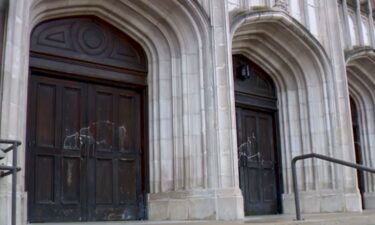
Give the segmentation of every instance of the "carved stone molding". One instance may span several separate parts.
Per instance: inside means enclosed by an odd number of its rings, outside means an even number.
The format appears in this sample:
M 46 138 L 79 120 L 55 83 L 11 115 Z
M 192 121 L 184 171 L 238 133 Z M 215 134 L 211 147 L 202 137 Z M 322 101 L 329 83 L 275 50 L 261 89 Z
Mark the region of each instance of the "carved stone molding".
M 140 45 L 130 38 L 116 29 L 93 17 L 79 17 L 77 18 L 69 18 L 57 20 L 52 20 L 44 22 L 37 26 L 33 31 L 31 40 L 32 52 L 73 59 L 91 63 L 145 72 L 147 70 L 145 54 Z
M 288 12 L 288 3 L 284 0 L 276 0 L 275 5 L 272 7 L 275 9 L 281 10 L 287 12 Z

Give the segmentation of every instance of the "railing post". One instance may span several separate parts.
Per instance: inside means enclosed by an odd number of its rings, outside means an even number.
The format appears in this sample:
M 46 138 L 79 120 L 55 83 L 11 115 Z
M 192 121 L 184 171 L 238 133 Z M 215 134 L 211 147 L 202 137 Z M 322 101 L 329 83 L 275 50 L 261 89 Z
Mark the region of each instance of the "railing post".
M 12 216 L 11 214 L 12 220 L 12 225 L 16 225 L 16 217 L 17 199 L 17 160 L 17 147 L 18 145 L 16 141 L 14 142 L 13 143 L 13 157 L 12 162 L 13 160 L 12 182 Z
M 21 170 L 17 165 L 18 163 L 18 154 L 17 149 L 20 144 L 21 146 L 21 142 L 14 140 L 0 140 L 0 144 L 5 144 L 9 146 L 9 147 L 0 150 L 1 151 L 5 153 L 12 151 L 13 151 L 12 158 L 12 165 L 10 166 L 4 165 L 0 165 L 0 178 L 7 177 L 5 176 L 11 175 L 12 177 L 11 198 L 11 225 L 15 225 L 17 224 L 16 220 L 17 212 L 16 207 L 17 209 L 17 172 Z M 7 172 L 2 172 L 5 171 Z
M 363 165 L 357 164 L 350 162 L 322 155 L 314 153 L 310 153 L 303 155 L 297 156 L 292 159 L 292 176 L 295 199 L 296 217 L 297 220 L 301 220 L 301 215 L 300 206 L 299 195 L 297 178 L 296 173 L 297 172 L 296 167 L 296 163 L 298 160 L 302 160 L 312 158 L 316 158 L 330 162 L 346 166 L 357 169 L 357 170 L 369 172 L 375 174 L 375 168 L 371 168 Z
M 297 178 L 296 163 L 298 159 L 299 158 L 294 158 L 292 161 L 292 174 L 293 186 L 294 196 L 295 204 L 296 216 L 296 220 L 300 221 L 301 219 L 300 201 L 299 200 L 298 183 Z
M 356 13 L 357 27 L 359 42 L 360 46 L 364 46 L 364 42 L 363 29 L 362 24 L 361 9 L 361 5 L 360 0 L 356 0 Z
M 372 0 L 368 0 L 368 9 L 369 13 L 368 11 L 369 25 L 370 41 L 371 41 L 370 45 L 375 48 L 375 39 L 374 26 L 373 11 Z

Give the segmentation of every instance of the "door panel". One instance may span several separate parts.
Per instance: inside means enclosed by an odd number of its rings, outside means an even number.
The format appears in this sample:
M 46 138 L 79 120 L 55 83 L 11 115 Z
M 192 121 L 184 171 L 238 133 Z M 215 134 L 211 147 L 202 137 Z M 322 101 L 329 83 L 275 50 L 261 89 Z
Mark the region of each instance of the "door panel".
M 29 222 L 101 221 L 114 220 L 134 220 L 143 218 L 143 206 L 142 178 L 140 165 L 142 154 L 141 146 L 142 136 L 142 125 L 141 94 L 137 91 L 91 84 L 87 82 L 73 81 L 44 77 L 33 74 L 30 78 L 29 98 L 28 139 L 30 155 L 28 163 L 32 173 L 28 182 L 29 204 Z
M 277 180 L 276 179 L 276 163 L 274 140 L 274 126 L 273 115 L 269 113 L 265 113 L 251 110 L 245 108 L 237 107 L 236 111 L 237 113 L 238 151 L 239 159 L 240 187 L 243 193 L 245 205 L 245 215 L 274 214 L 278 212 Z
M 36 171 L 36 183 L 35 202 L 38 204 L 50 204 L 54 203 L 54 173 L 53 175 L 55 165 L 55 161 L 53 156 L 37 156 Z
M 96 188 L 89 189 L 89 220 L 134 220 L 140 218 L 141 207 L 143 207 L 143 198 L 141 188 L 141 172 L 140 168 L 141 150 L 140 141 L 141 143 L 141 98 L 140 94 L 134 91 L 120 89 L 97 85 L 91 85 L 90 90 L 89 123 L 92 128 L 92 133 L 96 143 L 90 151 L 89 158 L 89 185 Z
M 84 119 L 86 85 L 80 83 L 60 80 L 32 75 L 30 78 L 29 98 L 28 137 L 28 151 L 31 151 L 31 157 L 29 157 L 29 166 L 31 173 L 29 180 L 29 212 L 28 210 L 30 222 L 47 221 L 78 221 L 84 219 L 83 210 L 85 206 L 84 199 L 82 193 L 84 186 L 84 172 L 80 169 L 86 165 L 81 159 L 81 153 L 76 133 L 79 127 L 83 125 L 85 118 Z
M 55 123 L 56 101 L 56 93 L 58 88 L 55 84 L 45 83 L 39 82 L 37 88 L 37 92 L 36 123 L 36 141 L 38 146 L 50 147 L 54 147 L 56 142 L 55 132 L 55 128 L 57 124 Z
M 136 179 L 133 179 L 133 175 L 137 172 L 136 164 L 135 160 L 132 160 L 120 159 L 119 162 L 118 176 L 119 184 L 119 203 L 121 204 L 125 204 L 129 201 L 133 202 L 137 201 L 137 184 Z
M 81 182 L 81 160 L 77 157 L 64 157 L 62 161 L 62 178 L 66 178 L 62 180 L 62 194 L 61 198 L 63 204 L 79 204 L 81 196 L 81 192 L 80 187 L 84 185 Z

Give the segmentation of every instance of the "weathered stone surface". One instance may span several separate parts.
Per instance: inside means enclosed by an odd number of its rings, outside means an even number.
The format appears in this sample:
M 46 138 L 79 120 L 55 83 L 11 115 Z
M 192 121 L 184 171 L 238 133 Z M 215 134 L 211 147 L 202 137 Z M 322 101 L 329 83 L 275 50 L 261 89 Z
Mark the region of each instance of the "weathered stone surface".
M 343 213 L 321 214 L 308 214 L 303 216 L 304 220 L 302 221 L 295 221 L 292 215 L 261 216 L 256 216 L 250 217 L 240 221 L 187 221 L 183 222 L 179 221 L 169 221 L 167 224 L 174 225 L 192 224 L 193 225 L 236 225 L 240 224 L 263 225 L 327 225 L 367 225 L 372 224 L 375 219 L 375 214 L 371 211 L 361 213 Z M 153 224 L 157 225 L 166 224 L 165 220 L 162 222 L 153 221 L 149 222 L 145 221 L 146 222 L 136 222 L 136 224 L 143 225 Z M 79 225 L 92 224 L 92 223 L 63 223 L 60 225 Z M 125 223 L 107 223 L 112 225 L 119 225 Z M 34 224 L 37 225 L 53 225 L 51 224 L 47 224 Z M 106 223 L 101 223 L 105 225 Z
M 23 144 L 19 152 L 21 171 L 18 175 L 17 197 L 18 201 L 17 219 L 19 224 L 26 224 L 27 212 L 27 194 L 24 186 L 27 175 L 25 168 L 28 68 L 30 32 L 38 23 L 47 19 L 81 15 L 92 15 L 100 17 L 138 41 L 147 53 L 149 65 L 148 84 L 149 170 L 150 193 L 148 197 L 148 216 L 152 220 L 236 220 L 244 218 L 243 199 L 239 187 L 234 91 L 231 60 L 232 53 L 244 54 L 269 73 L 276 85 L 278 97 L 283 196 L 283 213 L 294 213 L 293 191 L 291 177 L 291 161 L 294 156 L 311 152 L 322 154 L 354 162 L 355 158 L 350 114 L 349 95 L 353 96 L 359 107 L 361 125 L 360 135 L 364 165 L 373 166 L 375 145 L 374 104 L 375 81 L 373 75 L 375 60 L 373 46 L 344 52 L 348 46 L 358 45 L 358 38 L 353 26 L 346 34 L 340 6 L 336 1 L 315 0 L 309 6 L 300 1 L 290 0 L 285 10 L 272 11 L 262 3 L 275 1 L 205 0 L 194 1 L 164 0 L 117 1 L 113 0 L 18 0 L 10 1 L 4 52 L 1 95 L 1 138 L 21 140 Z M 297 165 L 303 211 L 311 213 L 353 211 L 362 211 L 355 171 L 316 160 L 308 160 Z M 0 179 L 0 225 L 10 225 L 11 178 Z M 375 208 L 375 189 L 373 177 L 365 175 L 365 208 Z M 11 156 L 0 162 L 11 163 Z

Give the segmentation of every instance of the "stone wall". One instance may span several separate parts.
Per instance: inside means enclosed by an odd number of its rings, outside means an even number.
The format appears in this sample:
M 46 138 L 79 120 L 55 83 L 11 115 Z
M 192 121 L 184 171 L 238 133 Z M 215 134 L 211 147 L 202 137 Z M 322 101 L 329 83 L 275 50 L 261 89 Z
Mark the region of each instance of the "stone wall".
M 21 171 L 18 177 L 18 224 L 26 224 L 27 205 L 27 194 L 24 187 L 25 179 L 26 113 L 30 32 L 38 23 L 47 19 L 79 15 L 94 15 L 106 21 L 135 39 L 143 46 L 149 60 L 148 89 L 149 123 L 149 144 L 150 192 L 148 202 L 149 220 L 167 220 L 206 219 L 227 220 L 242 219 L 244 215 L 242 194 L 239 188 L 234 93 L 231 58 L 233 53 L 240 53 L 254 61 L 270 74 L 277 85 L 283 173 L 283 208 L 286 213 L 294 211 L 290 164 L 292 157 L 304 153 L 315 152 L 355 162 L 349 103 L 349 94 L 338 5 L 336 1 L 317 1 L 316 17 L 321 25 L 319 30 L 313 32 L 301 13 L 290 14 L 281 7 L 254 12 L 250 7 L 238 9 L 234 0 L 168 0 L 129 0 L 125 1 L 107 0 L 88 1 L 84 0 L 18 0 L 10 2 L 5 51 L 1 109 L 1 137 L 21 140 L 23 144 L 19 152 Z M 303 208 L 306 212 L 361 211 L 361 204 L 354 171 L 314 160 L 299 164 L 300 188 L 302 192 Z M 10 224 L 10 178 L 0 179 L 0 224 Z M 351 87 L 353 93 L 365 88 L 357 87 L 354 74 Z M 373 192 L 373 182 L 367 182 L 369 197 Z M 246 1 L 238 1 L 238 7 L 247 6 Z M 362 106 L 370 115 L 372 107 Z M 372 147 L 371 142 L 367 148 L 370 155 Z

